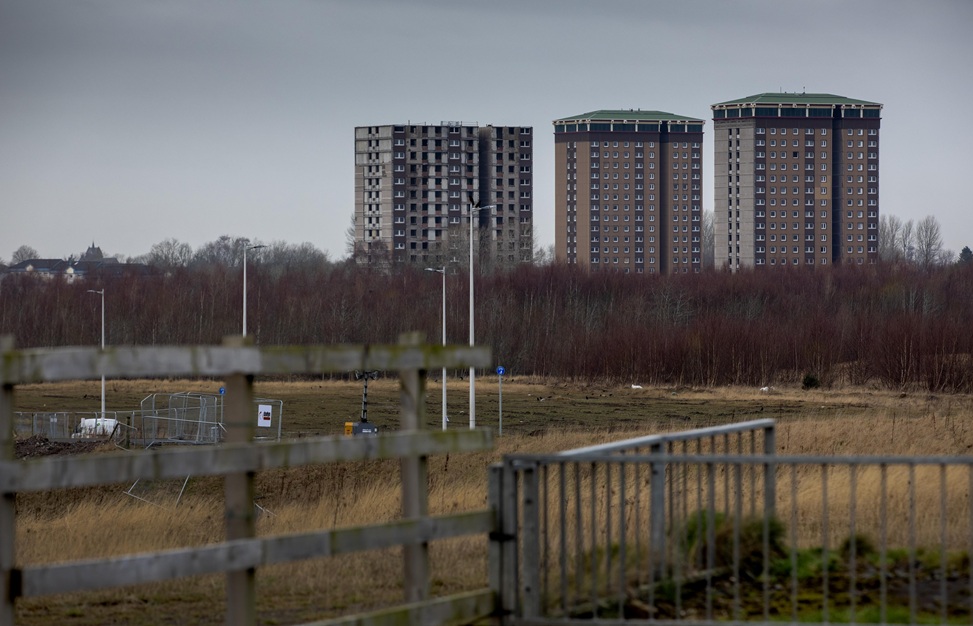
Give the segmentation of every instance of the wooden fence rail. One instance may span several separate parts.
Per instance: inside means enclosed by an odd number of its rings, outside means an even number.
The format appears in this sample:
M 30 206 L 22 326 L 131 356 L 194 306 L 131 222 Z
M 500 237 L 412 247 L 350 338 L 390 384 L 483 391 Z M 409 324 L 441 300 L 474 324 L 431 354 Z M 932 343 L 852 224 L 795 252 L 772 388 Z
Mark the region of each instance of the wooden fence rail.
M 14 624 L 16 598 L 162 581 L 207 573 L 226 572 L 227 624 L 255 624 L 255 568 L 311 558 L 400 545 L 404 547 L 403 575 L 406 605 L 370 614 L 345 618 L 347 622 L 360 624 L 469 622 L 493 612 L 493 592 L 487 589 L 429 600 L 428 542 L 435 540 L 494 531 L 496 519 L 490 510 L 434 517 L 428 517 L 427 460 L 428 455 L 485 450 L 493 446 L 489 430 L 449 431 L 422 431 L 425 396 L 425 373 L 429 370 L 490 366 L 489 349 L 484 347 L 423 345 L 420 334 L 408 334 L 396 345 L 368 346 L 253 347 L 239 337 L 228 338 L 223 346 L 82 348 L 15 351 L 11 337 L 0 337 L 0 573 L 4 592 L 0 604 L 0 626 Z M 18 461 L 13 456 L 13 393 L 17 384 L 102 377 L 110 378 L 141 378 L 195 376 L 226 376 L 226 443 L 215 447 L 115 453 Z M 129 482 L 139 479 L 177 478 L 187 476 L 224 475 L 225 542 L 210 545 L 110 558 L 17 567 L 15 495 L 19 493 Z M 256 538 L 253 501 L 255 472 L 267 469 L 320 463 L 401 458 L 403 520 L 370 526 Z M 401 432 L 361 438 L 329 437 L 254 444 L 255 420 L 250 417 L 254 375 L 343 373 L 356 369 L 400 372 Z

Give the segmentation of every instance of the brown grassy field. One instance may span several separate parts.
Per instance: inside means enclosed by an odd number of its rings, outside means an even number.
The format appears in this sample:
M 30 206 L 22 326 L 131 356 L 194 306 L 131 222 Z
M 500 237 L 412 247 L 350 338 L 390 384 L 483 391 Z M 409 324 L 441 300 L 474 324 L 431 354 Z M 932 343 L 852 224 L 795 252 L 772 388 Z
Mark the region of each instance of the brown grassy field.
M 511 380 L 503 384 L 503 435 L 491 453 L 431 458 L 429 472 L 431 514 L 481 509 L 485 506 L 487 465 L 510 453 L 552 451 L 640 435 L 767 417 L 779 419 L 778 449 L 781 454 L 967 454 L 973 446 L 973 397 L 894 393 L 875 389 L 773 390 L 769 393 L 743 388 L 685 389 L 613 387 L 545 381 Z M 204 544 L 222 540 L 221 481 L 201 478 L 191 480 L 181 505 L 163 509 L 124 496 L 126 485 L 18 497 L 18 564 L 31 564 Z M 397 462 L 387 461 L 270 471 L 258 475 L 257 502 L 269 512 L 257 522 L 260 534 L 276 534 L 394 520 L 400 512 Z M 380 605 L 400 597 L 401 556 L 397 549 L 268 568 L 258 571 L 258 610 L 262 624 L 289 624 Z M 18 601 L 18 624 L 98 624 L 107 623 L 166 624 L 222 623 L 222 577 L 209 576 L 135 588 Z M 256 394 L 284 401 L 284 430 L 287 437 L 339 434 L 345 421 L 359 418 L 361 384 L 341 381 L 297 382 L 257 382 Z M 486 585 L 486 542 L 484 537 L 444 541 L 433 546 L 433 593 L 442 594 Z M 17 389 L 16 411 L 98 410 L 100 389 L 98 381 L 24 386 Z M 219 381 L 110 381 L 108 409 L 134 409 L 151 392 L 216 391 Z M 368 417 L 382 428 L 394 430 L 398 422 L 397 381 L 381 380 L 370 383 Z M 478 379 L 477 426 L 496 428 L 499 417 L 496 377 Z M 468 426 L 466 382 L 449 382 L 449 411 L 452 429 Z M 430 380 L 425 421 L 431 429 L 440 425 L 440 386 Z M 801 493 L 801 510 L 817 507 L 815 493 Z M 964 482 L 955 487 L 957 498 L 968 498 Z M 831 487 L 839 494 L 843 486 L 836 481 Z
M 890 435 L 894 440 L 893 422 L 918 418 L 942 421 L 973 414 L 973 396 L 892 392 L 877 388 L 853 388 L 802 390 L 798 387 L 775 388 L 766 394 L 751 388 L 678 388 L 615 386 L 505 378 L 503 386 L 503 434 L 538 435 L 554 431 L 609 432 L 647 432 L 646 428 L 684 429 L 768 417 L 787 423 L 793 421 L 877 418 L 889 421 Z M 362 385 L 354 381 L 287 382 L 256 382 L 255 393 L 259 396 L 283 400 L 285 437 L 341 434 L 345 422 L 360 418 Z M 100 382 L 94 381 L 21 386 L 17 388 L 16 411 L 98 411 L 100 406 Z M 143 381 L 107 381 L 107 410 L 130 410 L 139 408 L 140 401 L 151 393 L 188 391 L 216 393 L 223 382 L 175 380 Z M 398 428 L 398 382 L 390 378 L 369 383 L 368 419 L 386 430 Z M 477 378 L 477 426 L 497 428 L 498 419 L 498 385 L 495 375 Z M 448 413 L 452 427 L 468 427 L 468 382 L 451 379 L 448 386 Z M 425 424 L 432 429 L 441 426 L 441 389 L 437 377 L 428 382 Z M 820 451 L 835 452 L 850 444 L 836 442 L 833 450 L 816 447 Z

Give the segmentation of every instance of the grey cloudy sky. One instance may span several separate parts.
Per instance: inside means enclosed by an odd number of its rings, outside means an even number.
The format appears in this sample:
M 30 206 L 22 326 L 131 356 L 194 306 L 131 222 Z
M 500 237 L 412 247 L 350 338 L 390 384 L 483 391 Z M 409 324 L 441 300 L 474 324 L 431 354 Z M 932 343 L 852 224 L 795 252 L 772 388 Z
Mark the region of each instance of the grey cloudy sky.
M 706 119 L 704 208 L 712 209 L 711 104 L 767 91 L 825 92 L 883 103 L 879 209 L 904 219 L 939 218 L 947 247 L 973 246 L 973 211 L 970 206 L 971 126 L 967 118 L 973 97 L 973 3 L 968 0 L 545 0 L 264 0 L 0 0 L 0 260 L 27 243 L 48 258 L 80 253 L 93 241 L 107 253 L 139 256 L 163 239 L 174 238 L 196 247 L 223 234 L 292 243 L 310 242 L 335 258 L 345 255 L 345 232 L 353 210 L 353 129 L 357 125 L 450 120 L 535 127 L 535 239 L 543 246 L 553 243 L 553 119 L 604 108 L 655 109 Z

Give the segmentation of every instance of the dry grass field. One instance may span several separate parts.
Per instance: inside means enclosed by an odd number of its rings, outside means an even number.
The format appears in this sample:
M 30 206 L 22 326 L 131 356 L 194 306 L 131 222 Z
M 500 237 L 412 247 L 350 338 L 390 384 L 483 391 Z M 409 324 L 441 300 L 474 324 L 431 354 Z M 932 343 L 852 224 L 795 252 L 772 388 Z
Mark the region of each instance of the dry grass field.
M 513 379 L 503 384 L 503 435 L 491 453 L 431 458 L 429 470 L 431 514 L 482 509 L 486 503 L 486 475 L 489 464 L 510 453 L 553 451 L 641 435 L 767 417 L 779 419 L 778 450 L 781 454 L 968 454 L 973 447 L 973 397 L 890 392 L 876 389 L 774 389 L 768 393 L 743 388 L 683 389 L 593 385 Z M 181 505 L 163 509 L 123 495 L 128 485 L 18 496 L 18 563 L 32 564 L 205 544 L 223 539 L 221 481 L 191 478 Z M 257 502 L 268 512 L 257 521 L 260 534 L 275 534 L 380 522 L 399 517 L 398 462 L 387 461 L 269 471 L 258 475 Z M 261 569 L 258 574 L 258 611 L 263 624 L 290 624 L 378 606 L 400 598 L 401 555 L 397 549 Z M 222 624 L 223 578 L 211 576 L 141 587 L 18 601 L 17 619 L 20 624 Z M 340 434 L 346 421 L 359 419 L 362 385 L 349 381 L 256 382 L 257 395 L 283 400 L 285 437 Z M 438 595 L 486 585 L 486 538 L 448 540 L 433 546 L 433 593 Z M 100 389 L 98 381 L 18 387 L 16 411 L 98 410 Z M 153 392 L 216 391 L 220 381 L 109 381 L 108 409 L 136 409 L 140 400 Z M 378 380 L 369 384 L 368 419 L 388 431 L 398 427 L 398 388 L 395 380 Z M 498 388 L 495 376 L 477 379 L 477 426 L 497 429 Z M 449 382 L 450 428 L 468 427 L 466 381 Z M 439 429 L 441 388 L 435 379 L 427 387 L 426 424 Z M 967 478 L 949 484 L 950 498 L 969 499 Z M 816 493 L 799 493 L 801 510 L 817 507 Z M 859 483 L 860 491 L 874 486 L 872 477 Z M 836 481 L 830 486 L 838 494 L 847 487 Z M 840 541 L 841 521 L 836 519 L 836 541 Z

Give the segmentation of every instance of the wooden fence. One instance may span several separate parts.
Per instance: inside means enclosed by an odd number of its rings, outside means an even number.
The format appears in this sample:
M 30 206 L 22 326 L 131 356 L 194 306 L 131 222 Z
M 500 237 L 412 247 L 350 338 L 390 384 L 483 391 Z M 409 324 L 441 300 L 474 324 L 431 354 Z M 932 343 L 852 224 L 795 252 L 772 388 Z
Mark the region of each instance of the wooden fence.
M 448 368 L 485 367 L 491 365 L 488 347 L 422 345 L 421 334 L 408 334 L 394 345 L 364 346 L 254 347 L 240 337 L 227 338 L 222 346 L 81 348 L 16 350 L 10 337 L 0 337 L 0 570 L 4 595 L 0 600 L 0 626 L 14 624 L 16 598 L 149 583 L 202 574 L 226 573 L 226 624 L 255 624 L 255 573 L 256 567 L 372 549 L 403 545 L 404 605 L 344 620 L 356 624 L 424 624 L 474 621 L 494 612 L 494 594 L 489 588 L 430 600 L 428 541 L 491 532 L 497 525 L 491 510 L 428 517 L 427 460 L 429 455 L 486 450 L 493 446 L 489 430 L 422 431 L 427 371 Z M 100 378 L 225 376 L 226 400 L 225 411 L 226 443 L 215 447 L 111 453 L 17 461 L 13 454 L 13 393 L 17 384 Z M 17 567 L 15 497 L 19 493 L 130 482 L 140 479 L 180 478 L 187 476 L 224 476 L 225 542 L 210 545 L 110 558 Z M 272 468 L 384 458 L 401 458 L 402 520 L 372 526 L 263 537 L 255 537 L 254 472 Z M 401 431 L 372 437 L 326 437 L 267 443 L 253 443 L 256 420 L 250 417 L 254 375 L 346 373 L 355 370 L 399 371 L 401 386 Z

